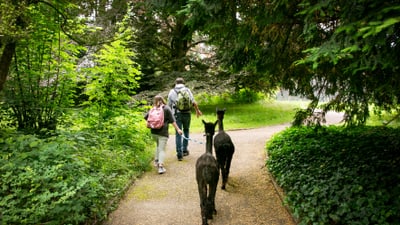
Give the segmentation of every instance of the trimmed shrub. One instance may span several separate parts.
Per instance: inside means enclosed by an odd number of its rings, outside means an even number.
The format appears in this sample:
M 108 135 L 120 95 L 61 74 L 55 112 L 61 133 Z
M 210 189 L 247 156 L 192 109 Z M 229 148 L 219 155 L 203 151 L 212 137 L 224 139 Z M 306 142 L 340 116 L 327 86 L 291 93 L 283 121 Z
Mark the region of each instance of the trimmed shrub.
M 330 126 L 332 127 L 310 127 L 290 128 L 274 136 L 266 145 L 268 157 L 267 164 L 268 168 L 278 183 L 284 190 L 286 194 L 285 201 L 292 211 L 295 217 L 299 218 L 300 224 L 344 224 L 348 225 L 369 224 L 400 224 L 400 216 L 399 212 L 400 206 L 400 157 L 400 129 L 377 127 L 359 127 L 347 128 Z

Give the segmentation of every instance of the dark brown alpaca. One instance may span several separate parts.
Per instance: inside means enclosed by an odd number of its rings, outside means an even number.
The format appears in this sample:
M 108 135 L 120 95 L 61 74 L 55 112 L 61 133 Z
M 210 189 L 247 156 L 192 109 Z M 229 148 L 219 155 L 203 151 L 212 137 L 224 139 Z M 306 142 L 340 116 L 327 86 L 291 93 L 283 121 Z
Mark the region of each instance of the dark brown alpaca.
M 226 188 L 226 182 L 227 184 L 232 159 L 235 149 L 234 145 L 229 135 L 224 131 L 223 122 L 225 111 L 225 109 L 221 110 L 217 108 L 217 116 L 218 120 L 219 130 L 214 139 L 214 146 L 216 154 L 216 156 L 219 168 L 221 172 L 222 180 L 222 184 L 221 188 L 224 189 Z
M 217 186 L 219 178 L 219 174 L 217 162 L 215 158 L 212 154 L 212 148 L 213 136 L 215 132 L 215 129 L 217 122 L 213 123 L 208 123 L 203 120 L 204 128 L 205 126 L 206 144 L 206 152 L 200 156 L 197 160 L 196 165 L 196 178 L 198 186 L 198 190 L 200 198 L 200 202 L 202 222 L 203 225 L 207 225 L 208 224 L 207 220 L 213 218 L 213 214 L 217 214 L 215 207 L 215 198 Z

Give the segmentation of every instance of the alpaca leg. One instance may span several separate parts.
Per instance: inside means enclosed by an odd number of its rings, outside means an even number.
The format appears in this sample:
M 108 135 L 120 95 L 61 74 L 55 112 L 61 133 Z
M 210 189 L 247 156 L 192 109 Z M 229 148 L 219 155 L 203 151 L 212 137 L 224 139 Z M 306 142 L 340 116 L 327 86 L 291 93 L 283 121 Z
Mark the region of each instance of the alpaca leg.
M 216 179 L 215 182 L 216 183 L 210 184 L 209 193 L 209 199 L 211 210 L 211 216 L 212 218 L 212 214 L 217 214 L 216 208 L 215 205 L 215 200 L 217 187 L 218 183 L 218 179 Z
M 213 219 L 213 209 L 211 199 L 207 198 L 206 207 L 206 218 L 209 219 Z
M 202 225 L 208 225 L 207 218 L 207 185 L 205 184 L 198 184 L 198 188 L 200 200 L 201 215 L 202 219 Z
M 219 169 L 219 174 L 221 177 L 222 179 L 223 177 L 223 168 L 221 164 L 221 167 Z M 223 179 L 221 180 L 223 181 Z M 222 183 L 223 186 L 223 182 Z
M 222 180 L 222 184 L 221 189 L 225 190 L 226 186 L 227 178 L 227 172 L 226 165 L 223 165 L 221 169 Z
M 224 167 L 225 162 L 223 161 L 225 161 L 223 157 L 219 156 L 217 162 L 218 160 L 218 171 L 220 172 L 217 172 L 221 175 L 222 179 L 222 187 L 220 188 L 225 189 L 224 177 L 225 171 L 225 165 Z
M 232 155 L 227 158 L 225 173 L 224 183 L 226 184 L 227 183 L 230 171 L 230 168 L 232 159 Z
M 208 225 L 207 210 L 207 202 L 206 204 L 207 199 L 205 199 L 203 203 L 202 201 L 201 209 L 202 221 L 202 225 Z

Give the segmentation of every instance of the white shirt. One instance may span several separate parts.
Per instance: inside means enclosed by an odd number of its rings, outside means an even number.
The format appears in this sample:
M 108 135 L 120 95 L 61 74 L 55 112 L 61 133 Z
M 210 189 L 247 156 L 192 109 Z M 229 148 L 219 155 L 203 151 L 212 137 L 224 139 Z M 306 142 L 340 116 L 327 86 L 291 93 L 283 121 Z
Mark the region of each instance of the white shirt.
M 176 84 L 174 89 L 171 89 L 168 95 L 168 105 L 172 110 L 173 114 L 175 114 L 177 110 L 175 106 L 178 96 L 177 92 L 182 89 L 186 88 L 188 90 L 189 96 L 192 102 L 195 102 L 194 99 L 193 95 L 190 89 L 188 88 L 183 84 Z

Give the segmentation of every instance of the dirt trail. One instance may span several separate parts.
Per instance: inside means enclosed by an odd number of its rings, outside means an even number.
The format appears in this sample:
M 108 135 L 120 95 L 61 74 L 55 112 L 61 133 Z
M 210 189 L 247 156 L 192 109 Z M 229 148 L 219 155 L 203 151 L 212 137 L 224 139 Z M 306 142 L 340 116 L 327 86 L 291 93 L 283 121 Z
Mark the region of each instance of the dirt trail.
M 287 124 L 256 129 L 228 131 L 236 148 L 232 162 L 231 171 L 226 191 L 221 190 L 219 184 L 216 196 L 216 208 L 218 213 L 213 220 L 209 220 L 209 225 L 294 225 L 295 223 L 290 215 L 282 204 L 279 193 L 275 189 L 274 184 L 267 172 L 265 166 L 265 143 L 273 134 L 287 128 Z M 189 144 L 190 155 L 185 157 L 183 161 L 177 161 L 175 154 L 174 136 L 170 136 L 167 148 L 167 156 L 165 165 L 167 170 L 165 174 L 159 175 L 155 169 L 144 174 L 129 190 L 117 209 L 110 216 L 104 225 L 192 225 L 201 224 L 199 199 L 195 177 L 195 162 L 200 155 L 205 152 L 205 145 L 197 142 L 206 142 L 202 134 L 192 134 L 191 138 L 197 141 Z M 342 117 L 337 113 L 327 113 L 328 123 L 338 123 Z

